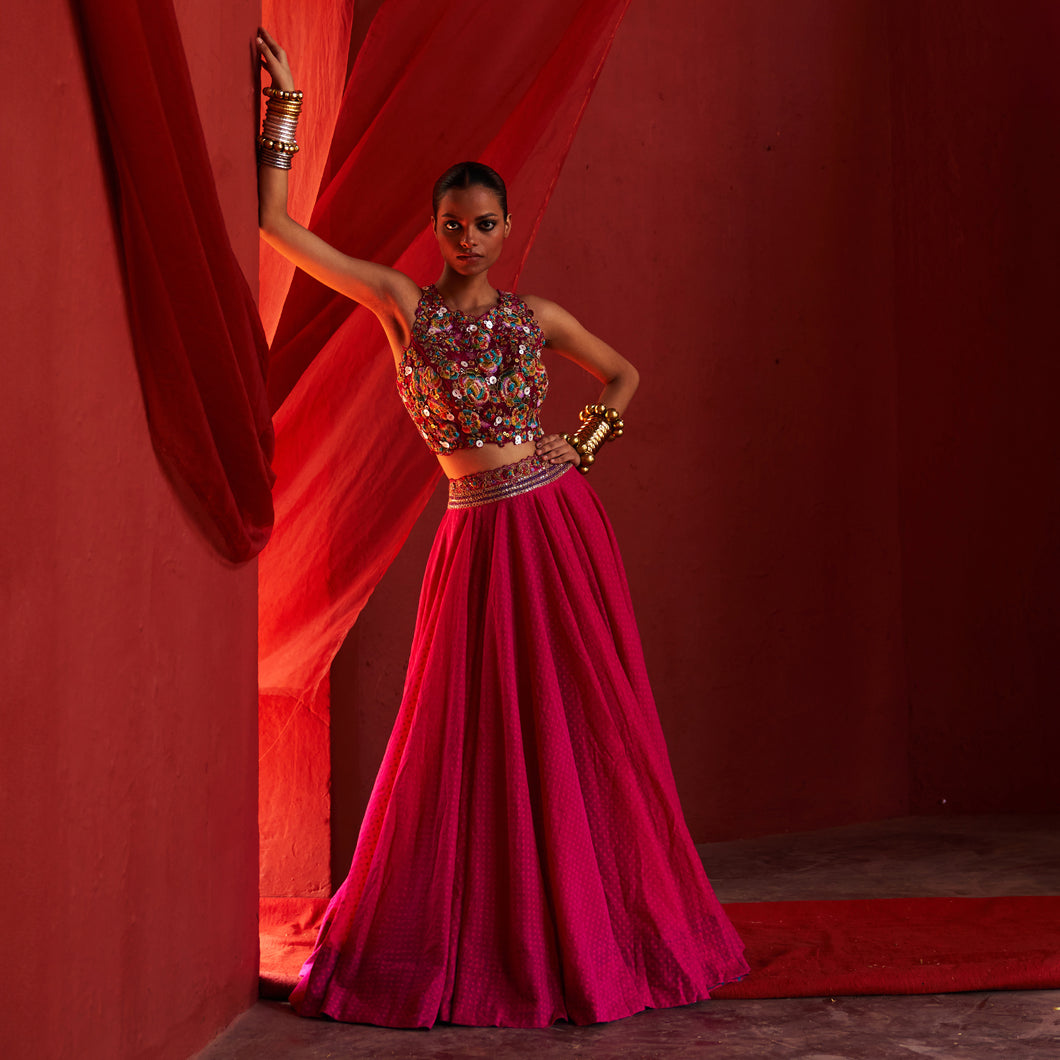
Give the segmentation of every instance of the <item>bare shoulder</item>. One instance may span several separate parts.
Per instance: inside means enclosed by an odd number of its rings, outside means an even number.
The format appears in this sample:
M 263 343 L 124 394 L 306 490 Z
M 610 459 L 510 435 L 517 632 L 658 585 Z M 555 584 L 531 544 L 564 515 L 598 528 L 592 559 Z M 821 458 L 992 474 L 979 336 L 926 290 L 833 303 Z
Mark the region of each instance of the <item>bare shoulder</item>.
M 541 327 L 547 347 L 578 365 L 605 385 L 600 399 L 606 404 L 623 411 L 637 388 L 639 376 L 634 366 L 605 341 L 590 332 L 570 313 L 554 302 L 534 296 L 521 296 Z
M 533 313 L 548 343 L 568 334 L 581 327 L 572 315 L 556 303 L 542 297 L 531 295 L 520 295 L 522 299 Z

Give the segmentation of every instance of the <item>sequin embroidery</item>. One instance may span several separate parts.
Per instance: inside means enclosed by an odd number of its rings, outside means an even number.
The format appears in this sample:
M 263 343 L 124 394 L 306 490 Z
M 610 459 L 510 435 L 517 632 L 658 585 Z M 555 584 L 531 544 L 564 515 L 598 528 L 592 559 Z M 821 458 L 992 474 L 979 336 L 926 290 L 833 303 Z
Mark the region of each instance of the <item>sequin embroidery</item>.
M 433 285 L 426 287 L 417 308 L 409 346 L 401 355 L 397 380 L 397 392 L 431 451 L 437 454 L 494 443 L 500 445 L 535 440 L 543 435 L 537 416 L 548 389 L 547 373 L 539 356 L 545 340 L 529 307 L 514 293 L 498 292 L 498 303 L 481 317 L 471 317 L 449 309 Z

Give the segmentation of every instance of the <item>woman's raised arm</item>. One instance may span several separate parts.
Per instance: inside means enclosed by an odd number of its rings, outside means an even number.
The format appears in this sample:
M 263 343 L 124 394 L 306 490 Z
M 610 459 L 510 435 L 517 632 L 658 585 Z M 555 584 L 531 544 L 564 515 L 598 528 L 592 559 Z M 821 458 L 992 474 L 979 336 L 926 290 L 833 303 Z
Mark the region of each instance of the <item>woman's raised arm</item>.
M 258 174 L 259 224 L 263 238 L 294 264 L 321 282 L 369 308 L 379 319 L 396 354 L 409 343 L 409 328 L 420 293 L 416 284 L 404 274 L 392 268 L 346 255 L 292 219 L 288 213 L 288 171 L 259 159 Z M 270 75 L 273 88 L 283 92 L 295 91 L 294 79 L 285 51 L 264 29 L 259 29 L 256 43 L 262 64 Z

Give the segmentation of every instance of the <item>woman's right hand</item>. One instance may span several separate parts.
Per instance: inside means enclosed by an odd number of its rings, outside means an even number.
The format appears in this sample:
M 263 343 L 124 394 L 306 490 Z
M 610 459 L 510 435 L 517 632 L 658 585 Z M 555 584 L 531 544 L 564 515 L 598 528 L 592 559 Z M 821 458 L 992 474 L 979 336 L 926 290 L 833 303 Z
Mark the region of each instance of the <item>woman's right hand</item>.
M 288 170 L 258 164 L 259 226 L 265 240 L 294 264 L 322 283 L 362 304 L 378 317 L 383 326 L 397 362 L 410 340 L 410 329 L 421 293 L 419 286 L 407 276 L 393 268 L 348 256 L 292 219 L 287 210 Z M 286 92 L 297 90 L 285 50 L 265 29 L 259 27 L 256 42 L 261 64 L 270 75 L 274 89 Z
M 283 91 L 293 91 L 295 87 L 293 75 L 284 50 L 264 29 L 259 27 L 256 43 L 261 62 L 271 77 L 273 87 Z

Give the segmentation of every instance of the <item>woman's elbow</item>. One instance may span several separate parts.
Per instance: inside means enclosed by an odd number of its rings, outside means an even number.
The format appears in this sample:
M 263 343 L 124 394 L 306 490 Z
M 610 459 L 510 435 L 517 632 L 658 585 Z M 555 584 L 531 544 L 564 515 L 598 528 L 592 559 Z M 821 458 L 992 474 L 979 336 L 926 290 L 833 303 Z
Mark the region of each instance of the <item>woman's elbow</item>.
M 640 381 L 640 374 L 634 365 L 627 361 L 621 373 L 622 384 L 627 391 L 631 395 L 636 392 Z
M 259 204 L 258 219 L 260 235 L 268 240 L 276 236 L 282 223 L 280 212 L 275 209 L 270 209 L 264 204 Z

